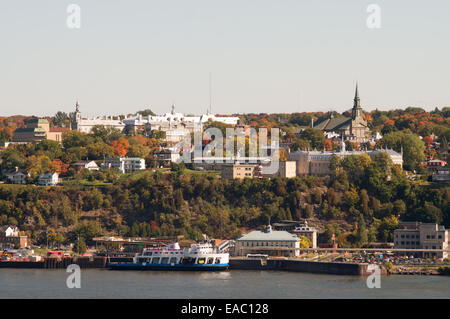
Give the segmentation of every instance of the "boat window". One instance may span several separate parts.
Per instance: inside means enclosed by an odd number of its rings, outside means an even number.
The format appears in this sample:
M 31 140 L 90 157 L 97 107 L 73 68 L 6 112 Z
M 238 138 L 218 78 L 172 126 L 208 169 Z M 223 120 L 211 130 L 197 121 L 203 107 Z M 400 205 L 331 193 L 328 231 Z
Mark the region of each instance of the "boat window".
M 213 264 L 214 263 L 214 259 L 215 258 L 211 257 L 209 259 L 208 257 L 208 262 L 207 263 L 209 264 Z
M 176 264 L 177 262 L 177 258 L 175 257 L 171 257 L 170 260 L 170 264 Z
M 222 259 L 218 257 L 218 259 L 217 257 L 215 263 L 218 264 L 220 264 L 221 260 Z
M 158 257 L 153 257 L 152 262 L 152 264 L 158 264 L 160 260 L 160 258 Z
M 138 262 L 142 263 L 145 262 L 146 262 L 146 258 L 138 258 Z
M 165 257 L 161 259 L 161 264 L 168 264 L 169 262 L 169 257 Z
M 200 264 L 205 264 L 206 260 L 206 258 L 198 258 L 198 259 L 197 263 Z
M 182 264 L 194 264 L 195 262 L 195 258 L 187 257 L 186 257 L 182 259 Z

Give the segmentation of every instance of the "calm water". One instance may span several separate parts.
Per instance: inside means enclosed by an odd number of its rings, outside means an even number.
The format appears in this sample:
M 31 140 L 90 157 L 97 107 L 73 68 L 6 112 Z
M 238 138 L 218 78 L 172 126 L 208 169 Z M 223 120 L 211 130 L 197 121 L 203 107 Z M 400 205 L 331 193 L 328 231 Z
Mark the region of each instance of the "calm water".
M 69 289 L 66 285 L 66 279 L 69 274 L 62 270 L 0 269 L 0 298 L 421 298 L 450 298 L 450 277 L 434 276 L 382 276 L 380 289 L 367 289 L 365 278 L 349 276 L 321 275 L 272 271 L 238 271 L 193 273 L 189 272 L 117 271 L 90 269 L 82 269 L 81 274 L 81 289 Z

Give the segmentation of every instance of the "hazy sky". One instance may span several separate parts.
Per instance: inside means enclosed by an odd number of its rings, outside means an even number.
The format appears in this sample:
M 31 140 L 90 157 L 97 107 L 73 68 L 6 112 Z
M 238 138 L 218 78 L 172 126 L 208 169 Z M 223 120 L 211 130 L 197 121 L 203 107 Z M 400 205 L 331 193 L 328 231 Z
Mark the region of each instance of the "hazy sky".
M 0 115 L 54 115 L 58 110 L 72 112 L 77 99 L 83 113 L 92 115 L 133 113 L 147 107 L 158 113 L 167 112 L 174 101 L 177 111 L 188 113 L 204 113 L 209 105 L 209 74 L 212 72 L 213 112 L 222 114 L 237 113 L 324 111 L 334 109 L 342 112 L 352 106 L 355 82 L 359 83 L 362 106 L 367 110 L 420 106 L 430 109 L 450 105 L 450 0 L 394 0 L 385 1 L 345 0 L 160 0 L 70 0 L 19 0 L 0 2 Z M 81 7 L 81 29 L 69 29 L 66 24 L 67 6 L 73 2 Z M 381 29 L 369 29 L 366 24 L 368 4 L 377 3 L 381 9 Z

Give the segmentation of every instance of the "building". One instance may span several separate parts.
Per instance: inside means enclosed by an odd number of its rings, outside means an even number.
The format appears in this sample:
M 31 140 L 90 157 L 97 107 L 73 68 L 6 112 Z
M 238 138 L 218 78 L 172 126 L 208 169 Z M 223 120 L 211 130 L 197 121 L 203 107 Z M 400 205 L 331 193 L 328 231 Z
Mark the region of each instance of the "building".
M 432 180 L 433 182 L 450 183 L 450 170 L 448 166 L 444 167 L 443 167 L 432 173 Z
M 309 226 L 307 221 L 295 221 L 283 220 L 272 225 L 278 230 L 282 230 L 287 231 L 298 236 L 305 236 L 310 240 L 311 244 L 310 248 L 317 248 L 317 240 L 318 232 L 315 227 Z
M 158 152 L 155 153 L 155 159 L 162 164 L 171 163 L 175 163 L 179 162 L 181 157 L 179 153 L 170 149 L 163 149 Z
M 426 162 L 426 166 L 427 172 L 429 174 L 437 173 L 436 172 L 441 170 L 445 167 L 447 166 L 447 162 L 442 160 L 434 159 L 435 160 L 430 160 Z
M 6 225 L 4 226 L 0 226 L 0 248 L 1 250 L 8 249 L 13 249 L 17 247 L 17 246 L 20 248 L 24 248 L 28 246 L 28 243 L 27 236 L 21 236 L 18 228 L 14 226 Z
M 439 252 L 433 252 L 411 253 L 411 255 L 418 255 L 424 257 L 448 258 L 448 231 L 442 226 L 432 223 L 410 222 L 400 222 L 398 228 L 394 232 L 394 249 L 429 249 L 444 250 Z
M 262 177 L 261 166 L 257 164 L 249 164 L 236 162 L 234 163 L 223 163 L 221 166 L 221 177 L 224 179 L 238 179 L 258 177 Z
M 47 173 L 43 173 L 39 175 L 38 180 L 38 185 L 43 186 L 54 186 L 58 184 L 59 182 L 59 177 L 58 173 L 54 172 L 55 173 L 48 172 Z
M 341 141 L 341 147 L 340 151 L 319 151 L 315 150 L 311 151 L 304 151 L 300 150 L 288 154 L 288 159 L 291 161 L 296 161 L 297 176 L 305 176 L 309 175 L 316 176 L 326 176 L 330 174 L 329 164 L 334 154 L 342 159 L 351 155 L 360 155 L 366 153 L 373 159 L 378 153 L 386 153 L 392 161 L 394 165 L 399 165 L 401 168 L 403 164 L 403 152 L 398 153 L 391 149 L 382 149 L 370 151 L 345 151 L 345 143 Z
M 140 170 L 144 170 L 146 168 L 145 164 L 145 160 L 142 158 L 140 158 L 116 157 L 118 158 L 105 158 L 104 163 L 103 161 L 102 168 L 105 169 L 118 169 L 120 173 L 129 173 Z
M 77 171 L 79 171 L 85 169 L 92 171 L 96 171 L 99 170 L 99 166 L 97 165 L 95 161 L 91 161 L 85 160 L 87 161 L 80 161 L 70 165 Z
M 343 139 L 355 141 L 359 143 L 368 141 L 370 137 L 370 128 L 369 130 L 366 120 L 362 116 L 362 108 L 360 104 L 360 101 L 358 89 L 358 85 L 356 85 L 355 95 L 354 100 L 352 111 L 352 117 L 348 117 L 344 116 L 340 117 L 332 117 L 330 113 L 330 117 L 322 121 L 313 127 L 327 133 L 333 135 L 338 135 L 343 137 Z
M 11 171 L 4 174 L 6 177 L 8 182 L 14 184 L 27 184 L 28 180 L 29 177 L 30 179 L 30 175 L 27 171 L 19 169 L 17 166 L 15 169 Z
M 72 130 L 75 130 L 86 133 L 90 133 L 93 127 L 97 125 L 101 125 L 108 128 L 112 128 L 117 129 L 121 131 L 126 127 L 122 120 L 118 117 L 111 116 L 91 117 L 93 118 L 82 117 L 80 110 L 78 100 L 75 106 L 75 111 L 73 120 L 71 126 Z
M 179 134 L 184 130 L 191 132 L 202 129 L 203 124 L 209 121 L 214 121 L 230 125 L 238 125 L 239 117 L 221 116 L 217 116 L 208 112 L 199 116 L 187 115 L 175 111 L 175 107 L 173 104 L 171 111 L 162 115 L 148 116 L 143 116 L 138 114 L 125 118 L 123 121 L 128 131 L 134 131 L 138 128 L 145 128 L 145 132 L 150 132 L 153 130 L 167 131 L 176 130 L 176 134 L 177 138 L 180 138 Z
M 261 231 L 253 231 L 236 240 L 235 249 L 235 256 L 245 256 L 248 254 L 265 254 L 271 256 L 281 256 L 290 257 L 299 255 L 300 241 L 299 237 L 286 231 L 280 231 L 272 230 L 272 228 L 269 224 L 265 230 Z
M 49 122 L 45 119 L 35 119 L 28 123 L 26 128 L 19 128 L 14 131 L 13 143 L 22 143 L 39 142 L 45 139 L 56 141 L 62 143 L 63 137 L 63 132 L 64 132 L 70 129 L 66 128 L 62 128 L 52 127 L 51 129 Z
M 268 168 L 267 166 L 263 166 L 262 169 L 262 173 L 263 177 L 268 177 L 273 178 L 277 177 L 286 178 L 292 178 L 296 176 L 296 161 L 280 161 L 279 164 L 278 170 L 277 172 L 273 174 L 267 173 L 265 172 L 269 169 Z

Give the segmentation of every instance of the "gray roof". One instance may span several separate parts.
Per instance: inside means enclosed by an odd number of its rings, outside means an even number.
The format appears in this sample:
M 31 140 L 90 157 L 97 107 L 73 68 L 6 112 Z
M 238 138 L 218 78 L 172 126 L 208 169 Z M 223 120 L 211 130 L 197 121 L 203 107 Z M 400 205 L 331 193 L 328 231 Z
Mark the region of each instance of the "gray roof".
M 267 231 L 253 231 L 245 235 L 238 239 L 236 240 L 239 241 L 290 241 L 294 242 L 299 241 L 299 237 L 286 231 L 279 231 L 269 230 L 271 231 L 265 230 Z

